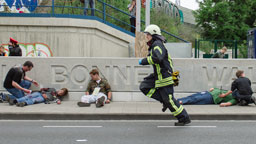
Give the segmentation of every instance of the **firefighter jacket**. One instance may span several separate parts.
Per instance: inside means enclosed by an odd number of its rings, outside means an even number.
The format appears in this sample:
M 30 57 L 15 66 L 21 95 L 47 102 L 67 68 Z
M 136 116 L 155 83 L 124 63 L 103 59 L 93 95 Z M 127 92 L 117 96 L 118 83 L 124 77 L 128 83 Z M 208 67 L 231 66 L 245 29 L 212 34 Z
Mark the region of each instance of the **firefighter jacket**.
M 154 70 L 155 88 L 168 86 L 169 85 L 173 85 L 174 82 L 173 81 L 172 77 L 173 69 L 172 62 L 171 58 L 166 49 L 162 41 L 158 39 L 153 39 L 149 48 L 149 53 L 147 57 L 143 59 L 142 60 L 141 64 L 144 65 L 152 65 Z

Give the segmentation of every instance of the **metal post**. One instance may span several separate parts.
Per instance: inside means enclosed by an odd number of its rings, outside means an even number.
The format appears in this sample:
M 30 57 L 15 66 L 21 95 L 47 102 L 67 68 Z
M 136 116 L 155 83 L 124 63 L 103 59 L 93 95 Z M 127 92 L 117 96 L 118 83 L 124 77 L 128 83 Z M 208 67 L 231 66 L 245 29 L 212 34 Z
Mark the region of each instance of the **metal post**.
M 140 19 L 141 15 L 141 0 L 136 0 L 136 31 L 139 32 L 141 31 L 141 17 Z
M 146 26 L 150 25 L 150 0 L 146 0 L 146 17 L 145 15 L 146 19 Z
M 104 1 L 102 2 L 103 4 L 103 21 L 105 24 L 106 20 L 106 6 Z
M 237 55 L 237 41 L 235 39 L 235 58 L 239 57 Z
M 234 55 L 234 43 L 232 41 L 232 60 L 235 56 Z
M 195 39 L 195 56 L 193 57 L 197 58 L 197 39 Z
M 215 45 L 214 51 L 216 54 L 217 50 L 217 40 L 214 41 Z
M 54 8 L 54 0 L 52 0 L 52 16 L 53 16 L 55 12 L 53 11 L 55 11 Z
M 198 40 L 198 42 L 197 46 L 198 44 L 197 48 L 198 46 L 197 52 L 198 50 L 198 54 L 197 57 L 199 58 L 200 57 L 199 54 L 200 44 L 200 40 Z

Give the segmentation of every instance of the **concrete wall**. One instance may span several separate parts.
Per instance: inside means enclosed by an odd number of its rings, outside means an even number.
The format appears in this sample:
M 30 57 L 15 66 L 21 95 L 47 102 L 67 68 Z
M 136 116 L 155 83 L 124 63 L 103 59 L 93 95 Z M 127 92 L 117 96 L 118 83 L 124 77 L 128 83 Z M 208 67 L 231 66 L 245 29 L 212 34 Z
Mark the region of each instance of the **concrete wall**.
M 64 18 L 34 18 L 4 17 L 0 17 L 0 43 L 8 43 L 10 37 L 12 37 L 23 43 L 33 43 L 38 42 L 43 43 L 49 46 L 53 52 L 53 56 L 60 57 L 125 57 L 129 57 L 129 43 L 135 43 L 135 38 L 129 35 L 104 24 L 97 21 L 92 20 L 88 20 Z
M 138 59 L 130 58 L 14 58 L 8 57 L 10 58 L 0 58 L 0 90 L 4 92 L 3 82 L 7 72 L 14 64 L 22 64 L 27 60 L 32 60 L 35 66 L 31 71 L 27 73 L 28 76 L 36 80 L 45 87 L 52 87 L 59 88 L 66 87 L 70 90 L 71 94 L 69 98 L 71 100 L 78 100 L 84 92 L 90 79 L 88 72 L 93 68 L 98 68 L 100 71 L 100 75 L 106 77 L 110 83 L 114 92 L 113 100 L 118 101 L 149 101 L 150 99 L 144 96 L 139 90 L 139 85 L 145 76 L 152 72 L 151 66 L 138 66 Z M 192 93 L 207 90 L 212 87 L 216 87 L 226 89 L 230 89 L 232 80 L 235 76 L 235 72 L 239 69 L 244 70 L 247 77 L 251 79 L 253 91 L 256 91 L 256 60 L 228 60 L 196 59 L 173 59 L 174 66 L 175 70 L 180 70 L 180 85 L 175 88 L 175 97 L 185 96 Z
M 169 43 L 165 44 L 165 45 L 172 58 L 191 58 L 192 56 L 192 44 L 190 43 Z

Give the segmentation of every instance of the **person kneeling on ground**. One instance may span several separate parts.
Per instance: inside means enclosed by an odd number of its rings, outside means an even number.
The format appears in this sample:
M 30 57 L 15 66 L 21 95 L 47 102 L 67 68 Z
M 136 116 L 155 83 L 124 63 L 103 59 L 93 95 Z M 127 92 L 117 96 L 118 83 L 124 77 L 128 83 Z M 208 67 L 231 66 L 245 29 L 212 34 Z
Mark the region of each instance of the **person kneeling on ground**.
M 26 75 L 26 72 L 31 71 L 34 66 L 32 62 L 31 61 L 27 61 L 22 65 L 24 66 L 18 65 L 16 65 L 10 69 L 6 75 L 4 82 L 4 88 L 12 95 L 9 95 L 10 99 L 16 99 L 25 96 L 25 93 L 30 94 L 31 92 L 32 91 L 28 89 L 32 86 L 30 85 L 33 84 L 37 87 L 40 85 L 37 82 Z M 3 101 L 7 101 L 5 97 L 4 96 L 6 95 L 1 95 Z
M 253 92 L 251 86 L 251 81 L 246 77 L 245 76 L 244 71 L 240 70 L 239 69 L 236 73 L 236 75 L 237 79 L 236 79 L 232 82 L 231 91 L 228 92 L 224 95 L 223 93 L 223 97 L 224 96 L 232 93 L 232 96 L 238 101 L 238 105 L 243 106 L 247 106 L 249 104 L 254 103 L 256 106 L 256 97 L 251 95 L 253 94 Z
M 233 98 L 232 94 L 224 95 L 221 94 L 223 93 L 227 93 L 227 90 L 223 90 L 216 88 L 212 88 L 208 91 L 200 92 L 197 93 L 183 98 L 177 99 L 178 100 L 180 104 L 187 105 L 191 104 L 192 105 L 197 105 L 214 104 L 220 104 L 221 107 L 229 106 L 234 105 L 238 102 L 235 100 L 237 99 Z
M 111 97 L 112 97 L 111 88 L 107 80 L 99 76 L 99 73 L 97 69 L 93 69 L 90 73 L 91 79 L 87 87 L 87 89 L 84 96 L 81 97 L 81 101 L 76 104 L 80 107 L 87 107 L 91 105 L 89 104 L 96 102 L 96 107 L 99 107 L 97 108 L 104 106 L 105 103 L 110 103 Z
M 8 100 L 10 105 L 15 105 L 21 107 L 28 105 L 30 105 L 40 103 L 50 104 L 52 102 L 57 102 L 55 103 L 60 104 L 63 99 L 63 97 L 67 95 L 68 94 L 68 90 L 67 88 L 63 88 L 57 91 L 56 90 L 55 88 L 41 88 L 40 91 L 36 92 L 34 92 L 25 96 L 21 98 L 14 99 L 10 99 Z

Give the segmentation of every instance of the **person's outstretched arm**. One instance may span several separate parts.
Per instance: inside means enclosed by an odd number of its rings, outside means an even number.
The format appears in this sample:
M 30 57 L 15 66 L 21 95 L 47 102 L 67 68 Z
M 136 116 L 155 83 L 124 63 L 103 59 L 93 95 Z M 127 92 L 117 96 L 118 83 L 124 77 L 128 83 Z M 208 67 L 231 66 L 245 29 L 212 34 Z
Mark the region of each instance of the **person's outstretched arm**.
M 237 100 L 233 98 L 229 100 L 229 101 L 221 103 L 220 106 L 221 107 L 225 107 L 237 104 Z
M 231 102 L 225 102 L 227 103 L 222 103 L 221 102 L 220 107 L 227 107 L 232 105 L 232 103 Z
M 24 79 L 29 81 L 33 83 L 34 85 L 38 87 L 40 85 L 37 83 L 38 82 L 34 80 L 26 76 L 25 75 Z

